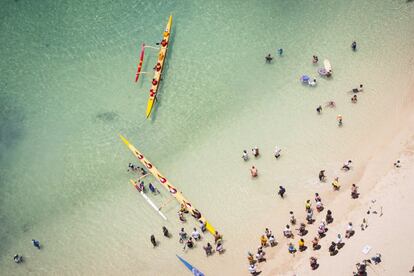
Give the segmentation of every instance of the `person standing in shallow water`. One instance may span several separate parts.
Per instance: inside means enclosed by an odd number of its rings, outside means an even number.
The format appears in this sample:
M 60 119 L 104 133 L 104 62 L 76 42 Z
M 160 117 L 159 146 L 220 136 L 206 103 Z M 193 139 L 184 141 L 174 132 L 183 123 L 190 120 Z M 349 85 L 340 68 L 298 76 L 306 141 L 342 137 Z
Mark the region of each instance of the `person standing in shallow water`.
M 273 59 L 273 58 L 270 53 L 265 57 L 266 63 L 269 63 L 270 64 Z
M 320 114 L 321 114 L 322 110 L 322 106 L 320 104 L 316 109 L 317 113 Z
M 276 146 L 275 149 L 274 155 L 277 160 L 281 155 L 281 149 L 280 148 Z
M 357 45 L 356 41 L 353 41 L 351 45 L 352 50 L 355 51 L 356 51 L 357 47 Z
M 248 161 L 249 157 L 247 151 L 245 150 L 244 149 L 242 157 L 244 161 Z
M 320 182 L 321 182 L 325 181 L 326 177 L 325 174 L 325 170 L 321 170 L 319 173 L 319 178 Z
M 153 246 L 154 247 L 158 246 L 157 245 L 157 241 L 156 243 L 155 236 L 153 235 L 151 235 L 150 239 Z
M 284 195 L 286 191 L 286 190 L 283 186 L 279 186 L 279 190 L 278 193 L 282 199 L 283 197 L 284 199 Z
M 40 242 L 38 240 L 32 239 L 32 242 L 33 246 L 40 250 Z

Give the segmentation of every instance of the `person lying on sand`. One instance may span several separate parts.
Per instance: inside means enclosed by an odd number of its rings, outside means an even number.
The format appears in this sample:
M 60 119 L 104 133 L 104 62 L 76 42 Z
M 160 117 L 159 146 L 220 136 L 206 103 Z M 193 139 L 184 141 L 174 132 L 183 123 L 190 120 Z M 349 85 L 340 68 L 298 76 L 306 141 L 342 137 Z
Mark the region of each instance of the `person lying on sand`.
M 353 88 L 351 92 L 356 93 L 364 91 L 363 90 L 363 84 L 360 84 L 359 88 Z

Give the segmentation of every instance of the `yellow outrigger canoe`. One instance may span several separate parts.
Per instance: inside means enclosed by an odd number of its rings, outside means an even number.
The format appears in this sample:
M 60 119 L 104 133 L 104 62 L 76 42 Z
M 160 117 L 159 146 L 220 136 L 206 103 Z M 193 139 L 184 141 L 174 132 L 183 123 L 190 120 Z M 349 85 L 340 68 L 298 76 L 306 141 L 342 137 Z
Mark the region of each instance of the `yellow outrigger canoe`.
M 195 218 L 200 222 L 205 223 L 207 229 L 210 233 L 214 235 L 216 230 L 197 209 L 193 206 L 191 202 L 186 199 L 180 191 L 169 182 L 169 180 L 162 175 L 153 164 L 148 161 L 143 154 L 136 149 L 130 142 L 126 140 L 126 138 L 121 135 L 119 136 L 122 140 L 137 158 L 153 175 L 170 193 L 180 204 L 184 204 L 191 215 Z
M 164 68 L 164 64 L 166 57 L 169 44 L 170 34 L 172 23 L 172 15 L 170 15 L 166 28 L 163 35 L 163 39 L 161 43 L 160 44 L 160 49 L 157 62 L 155 71 L 154 72 L 154 76 L 152 81 L 152 85 L 150 91 L 150 93 L 147 105 L 146 114 L 147 119 L 150 115 L 152 111 L 156 97 L 156 96 L 161 79 L 161 75 Z

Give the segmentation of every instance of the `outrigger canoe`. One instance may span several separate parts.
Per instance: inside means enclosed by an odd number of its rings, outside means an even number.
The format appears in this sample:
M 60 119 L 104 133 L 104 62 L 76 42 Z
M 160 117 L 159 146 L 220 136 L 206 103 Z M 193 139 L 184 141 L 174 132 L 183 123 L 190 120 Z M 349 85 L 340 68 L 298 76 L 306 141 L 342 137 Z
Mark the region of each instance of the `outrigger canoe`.
M 137 182 L 133 181 L 135 180 L 130 179 L 131 184 L 132 184 L 136 189 L 144 198 L 157 213 L 165 220 L 167 220 L 167 217 L 159 210 L 161 209 L 157 207 L 139 187 L 137 183 Z
M 121 134 L 120 137 L 130 150 L 137 158 L 153 175 L 161 184 L 161 185 L 167 189 L 170 193 L 180 204 L 184 204 L 191 215 L 195 218 L 200 222 L 204 223 L 206 225 L 206 229 L 213 235 L 214 235 L 216 231 L 215 229 L 198 210 L 194 207 L 190 201 L 186 199 L 180 191 L 170 183 L 168 179 L 164 177 L 152 163 L 128 141 Z
M 156 66 L 159 64 L 160 68 L 154 70 L 154 76 L 152 81 L 152 85 L 150 91 L 150 93 L 147 105 L 146 114 L 147 119 L 150 115 L 153 108 L 154 103 L 156 99 L 156 96 L 161 79 L 161 75 L 164 68 L 164 64 L 166 57 L 169 44 L 170 34 L 172 23 L 172 16 L 170 15 L 166 28 L 163 35 L 163 40 L 161 40 L 166 42 L 163 46 L 160 42 L 160 49 Z
M 179 256 L 177 255 L 176 255 L 181 262 L 192 272 L 194 276 L 204 276 L 204 274 L 200 271 L 185 260 Z

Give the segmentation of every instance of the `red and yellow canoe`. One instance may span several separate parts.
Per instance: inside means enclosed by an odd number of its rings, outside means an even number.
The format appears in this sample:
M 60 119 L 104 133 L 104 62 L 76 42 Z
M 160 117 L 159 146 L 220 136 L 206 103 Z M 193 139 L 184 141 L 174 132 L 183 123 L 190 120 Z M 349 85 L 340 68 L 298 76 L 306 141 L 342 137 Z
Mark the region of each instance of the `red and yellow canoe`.
M 157 168 L 136 148 L 124 137 L 121 135 L 119 135 L 122 140 L 133 154 L 152 174 L 160 183 L 163 187 L 167 189 L 170 193 L 179 203 L 184 205 L 193 217 L 194 217 L 200 222 L 205 223 L 207 230 L 214 236 L 216 230 L 196 208 L 192 204 L 189 200 L 187 200 L 179 190 L 171 184 L 169 180 L 159 172 Z
M 169 44 L 170 34 L 172 23 L 172 16 L 170 15 L 166 28 L 163 34 L 163 39 L 161 43 L 160 44 L 160 49 L 153 79 L 149 97 L 147 105 L 146 114 L 147 119 L 150 115 L 152 111 L 156 97 L 156 96 L 161 79 L 161 75 L 164 68 L 164 64 L 166 57 Z

